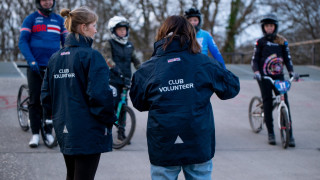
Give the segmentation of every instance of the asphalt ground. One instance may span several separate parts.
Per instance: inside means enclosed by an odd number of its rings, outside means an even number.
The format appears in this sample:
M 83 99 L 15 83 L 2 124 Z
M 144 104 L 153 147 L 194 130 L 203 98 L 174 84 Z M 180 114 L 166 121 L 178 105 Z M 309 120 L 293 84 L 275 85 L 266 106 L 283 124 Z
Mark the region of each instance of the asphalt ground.
M 302 179 L 311 180 L 320 180 L 320 117 L 318 113 L 320 105 L 320 68 L 313 66 L 295 66 L 295 71 L 301 74 L 308 73 L 310 77 L 293 84 L 289 94 L 289 99 L 293 121 L 293 131 L 296 141 L 296 148 L 283 149 L 280 144 L 280 132 L 275 128 L 277 145 L 273 146 L 267 144 L 267 132 L 265 128 L 258 134 L 252 133 L 248 120 L 248 106 L 251 97 L 260 94 L 256 81 L 252 79 L 252 72 L 249 65 L 227 65 L 227 68 L 240 78 L 241 89 L 239 94 L 236 98 L 224 101 L 220 100 L 214 94 L 211 98 L 214 113 L 216 130 L 216 153 L 213 159 L 213 169 L 212 178 L 219 180 L 298 180 Z M 28 142 L 31 136 L 31 131 L 25 132 L 20 129 L 17 118 L 16 105 L 16 98 L 19 86 L 26 82 L 23 68 L 20 72 L 12 63 L 0 63 L 0 180 L 58 180 L 65 179 L 66 172 L 63 157 L 58 148 L 47 149 L 41 140 L 38 148 L 34 149 L 28 148 Z M 99 166 L 96 175 L 96 180 L 141 180 L 150 179 L 150 167 L 147 150 L 146 133 L 147 112 L 142 113 L 135 110 L 137 121 L 137 127 L 131 144 L 120 150 L 102 154 Z M 184 179 L 182 172 L 178 179 Z

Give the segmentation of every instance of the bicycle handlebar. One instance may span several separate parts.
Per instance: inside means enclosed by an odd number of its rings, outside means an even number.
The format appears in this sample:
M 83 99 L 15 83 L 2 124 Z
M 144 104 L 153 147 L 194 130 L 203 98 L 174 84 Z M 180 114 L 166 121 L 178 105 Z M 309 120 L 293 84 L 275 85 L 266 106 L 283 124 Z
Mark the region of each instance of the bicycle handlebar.
M 17 67 L 22 68 L 29 68 L 29 65 L 17 65 Z
M 275 83 L 275 79 L 274 81 L 270 76 L 262 76 L 263 79 L 267 79 L 271 81 L 273 85 Z M 299 77 L 308 77 L 311 75 L 307 74 L 299 74 Z M 289 79 L 290 83 L 294 80 L 294 77 L 292 77 Z

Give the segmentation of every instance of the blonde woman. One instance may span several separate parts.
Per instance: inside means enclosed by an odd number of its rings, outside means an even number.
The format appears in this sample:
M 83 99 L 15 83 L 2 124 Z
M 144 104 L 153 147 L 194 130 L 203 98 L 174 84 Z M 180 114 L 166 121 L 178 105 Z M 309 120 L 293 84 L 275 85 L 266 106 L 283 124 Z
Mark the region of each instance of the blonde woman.
M 54 128 L 57 136 L 60 149 L 64 157 L 67 169 L 67 179 L 81 179 L 90 180 L 94 178 L 100 158 L 101 153 L 105 152 L 112 151 L 112 135 L 111 131 L 112 125 L 116 118 L 114 114 L 113 99 L 112 92 L 109 86 L 109 69 L 102 55 L 91 47 L 96 30 L 96 24 L 98 17 L 94 12 L 85 7 L 81 7 L 71 11 L 68 9 L 63 9 L 60 14 L 66 18 L 65 25 L 70 34 L 66 37 L 65 47 L 60 50 L 51 57 L 44 80 L 41 93 L 41 99 L 46 115 L 51 116 L 52 114 Z

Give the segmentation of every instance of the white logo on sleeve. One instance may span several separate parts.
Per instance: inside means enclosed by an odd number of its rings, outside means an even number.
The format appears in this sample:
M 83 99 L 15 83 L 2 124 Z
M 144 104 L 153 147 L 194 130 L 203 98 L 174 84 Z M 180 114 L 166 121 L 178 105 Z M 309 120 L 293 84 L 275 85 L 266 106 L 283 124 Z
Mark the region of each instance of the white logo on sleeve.
M 180 137 L 179 135 L 178 135 L 176 140 L 174 144 L 180 144 L 184 143 Z
M 63 133 L 68 133 L 68 131 L 66 127 L 67 126 L 64 126 Z

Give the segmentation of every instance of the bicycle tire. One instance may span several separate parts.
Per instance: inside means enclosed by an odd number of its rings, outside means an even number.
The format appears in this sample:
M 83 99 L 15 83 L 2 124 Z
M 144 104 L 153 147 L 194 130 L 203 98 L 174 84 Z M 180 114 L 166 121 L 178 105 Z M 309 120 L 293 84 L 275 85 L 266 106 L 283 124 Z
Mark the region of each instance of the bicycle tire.
M 28 131 L 30 126 L 28 105 L 29 103 L 28 85 L 24 84 L 22 85 L 21 85 L 18 92 L 17 101 L 17 112 L 19 124 L 22 130 L 24 131 Z
M 57 140 L 57 139 L 54 129 L 53 130 L 52 119 L 50 123 L 46 122 L 47 121 L 46 119 L 42 119 L 41 122 L 41 126 L 40 131 L 41 129 L 41 135 L 44 143 L 48 148 L 52 148 L 58 145 Z M 54 138 L 54 139 L 53 143 L 50 144 L 47 138 L 47 134 L 51 134 Z M 52 131 L 49 133 L 47 132 Z
M 289 129 L 290 131 L 290 126 L 288 114 L 287 110 L 283 107 L 281 108 L 280 117 L 280 133 L 282 145 L 282 146 L 285 150 L 288 146 L 290 138 Z
M 249 104 L 249 111 L 248 113 L 250 126 L 253 132 L 255 133 L 259 133 L 262 129 L 262 127 L 264 122 L 264 118 L 263 105 L 262 100 L 260 97 L 254 96 L 251 100 Z
M 136 122 L 136 118 L 133 110 L 129 107 L 123 104 L 122 111 L 125 112 L 120 114 L 125 114 L 125 125 L 124 123 L 125 129 L 125 139 L 121 140 L 118 139 L 118 133 L 119 127 L 114 126 L 112 131 L 113 141 L 113 148 L 116 149 L 120 149 L 122 148 L 130 142 L 133 136 L 135 130 Z M 121 118 L 120 116 L 119 120 Z M 121 126 L 120 124 L 119 126 Z

